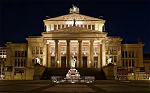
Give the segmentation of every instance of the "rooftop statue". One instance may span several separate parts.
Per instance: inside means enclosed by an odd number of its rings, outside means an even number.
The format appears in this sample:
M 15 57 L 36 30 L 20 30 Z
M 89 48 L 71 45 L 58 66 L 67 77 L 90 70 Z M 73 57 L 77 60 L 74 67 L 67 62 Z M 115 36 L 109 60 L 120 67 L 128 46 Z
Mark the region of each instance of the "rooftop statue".
M 71 7 L 70 9 L 70 13 L 79 13 L 79 8 L 73 5 L 72 9 Z

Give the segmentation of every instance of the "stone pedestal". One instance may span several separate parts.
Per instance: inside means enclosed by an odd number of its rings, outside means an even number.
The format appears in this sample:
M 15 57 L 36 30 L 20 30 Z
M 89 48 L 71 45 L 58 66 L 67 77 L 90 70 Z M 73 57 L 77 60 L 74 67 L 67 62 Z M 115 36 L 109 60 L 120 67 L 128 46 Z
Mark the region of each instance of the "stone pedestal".
M 79 70 L 74 69 L 76 68 L 71 68 L 66 75 L 66 79 L 80 79 L 80 75 L 78 71 Z
M 41 65 L 37 64 L 35 64 L 34 67 L 34 74 L 33 79 L 36 80 L 40 80 L 44 71 L 45 71 L 45 67 Z
M 115 80 L 114 71 L 114 65 L 110 63 L 111 64 L 107 64 L 109 65 L 103 67 L 103 69 L 105 73 L 107 80 Z

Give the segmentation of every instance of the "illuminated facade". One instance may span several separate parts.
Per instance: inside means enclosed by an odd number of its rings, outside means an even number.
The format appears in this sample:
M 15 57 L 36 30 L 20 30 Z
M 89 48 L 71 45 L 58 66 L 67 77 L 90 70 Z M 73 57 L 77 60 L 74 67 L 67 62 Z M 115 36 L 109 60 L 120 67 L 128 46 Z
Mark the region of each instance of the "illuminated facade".
M 45 29 L 46 30 L 42 32 L 42 36 L 30 36 L 26 39 L 28 42 L 28 44 L 17 44 L 8 42 L 6 45 L 7 47 L 7 58 L 6 65 L 9 66 L 13 66 L 14 70 L 18 68 L 26 68 L 26 69 L 25 73 L 20 77 L 28 79 L 32 79 L 34 72 L 32 69 L 36 63 L 37 59 L 41 59 L 39 64 L 45 67 L 52 68 L 67 68 L 71 67 L 71 59 L 73 55 L 77 60 L 76 68 L 102 68 L 108 64 L 107 61 L 110 57 L 112 63 L 117 66 L 137 67 L 143 67 L 143 45 L 142 43 L 134 44 L 121 44 L 122 38 L 120 37 L 116 37 L 108 36 L 108 34 L 105 30 L 105 20 L 88 16 L 80 14 L 79 12 L 79 8 L 75 7 L 74 5 L 70 10 L 69 14 L 47 19 L 44 20 Z M 20 75 L 15 73 L 16 74 L 12 77 L 13 79 L 16 75 L 16 78 Z

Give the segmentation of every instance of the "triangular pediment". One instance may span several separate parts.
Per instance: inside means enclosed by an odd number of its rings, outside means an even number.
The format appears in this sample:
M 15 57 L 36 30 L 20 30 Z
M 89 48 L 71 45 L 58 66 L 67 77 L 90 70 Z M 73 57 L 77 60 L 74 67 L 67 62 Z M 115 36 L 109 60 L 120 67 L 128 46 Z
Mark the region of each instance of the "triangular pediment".
M 84 15 L 76 13 L 71 13 L 69 14 L 60 16 L 48 19 L 45 20 L 75 20 L 73 19 L 78 20 L 88 20 L 88 21 L 92 20 L 95 21 L 93 20 L 98 21 L 104 20 L 102 19 L 96 18 Z

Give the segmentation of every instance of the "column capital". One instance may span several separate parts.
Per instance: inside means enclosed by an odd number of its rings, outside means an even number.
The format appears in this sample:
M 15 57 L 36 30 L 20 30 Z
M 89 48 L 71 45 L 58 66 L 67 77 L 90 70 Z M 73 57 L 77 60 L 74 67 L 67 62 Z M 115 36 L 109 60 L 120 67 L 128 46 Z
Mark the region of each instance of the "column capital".
M 56 42 L 58 42 L 58 39 L 53 40 Z
M 71 40 L 67 40 L 65 41 L 69 43 L 70 41 Z
M 82 40 L 78 40 L 78 42 L 82 42 Z

